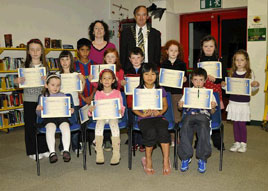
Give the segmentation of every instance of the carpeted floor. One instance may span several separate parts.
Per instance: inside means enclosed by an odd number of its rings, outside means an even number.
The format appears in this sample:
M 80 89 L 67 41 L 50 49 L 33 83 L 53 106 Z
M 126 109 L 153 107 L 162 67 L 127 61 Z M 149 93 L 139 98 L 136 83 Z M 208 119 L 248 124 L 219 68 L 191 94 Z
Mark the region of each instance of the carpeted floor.
M 255 126 L 248 126 L 248 151 L 245 153 L 232 153 L 228 151 L 233 142 L 232 125 L 225 122 L 225 145 L 227 149 L 224 153 L 223 164 L 223 171 L 218 171 L 219 163 L 219 152 L 213 147 L 213 153 L 208 161 L 206 174 L 200 174 L 197 170 L 197 161 L 193 160 L 188 171 L 183 173 L 172 169 L 171 175 L 167 176 L 162 176 L 161 152 L 159 148 L 154 151 L 153 156 L 154 169 L 156 170 L 156 174 L 152 176 L 147 176 L 143 171 L 140 160 L 144 153 L 137 152 L 137 156 L 133 158 L 133 167 L 131 171 L 127 167 L 127 145 L 121 144 L 121 163 L 117 166 L 110 166 L 109 161 L 111 156 L 111 152 L 105 152 L 105 164 L 100 166 L 95 164 L 95 154 L 87 157 L 87 170 L 84 171 L 82 165 L 82 157 L 78 158 L 72 152 L 72 159 L 70 163 L 64 163 L 61 158 L 56 164 L 50 164 L 48 159 L 41 159 L 41 177 L 36 176 L 36 162 L 28 158 L 25 153 L 24 134 L 23 128 L 19 128 L 15 129 L 8 134 L 0 132 L 0 190 L 4 191 L 8 190 L 12 191 L 31 190 L 39 191 L 48 190 L 52 191 L 57 190 L 89 190 L 104 191 L 108 190 L 127 191 L 131 190 L 140 191 L 176 191 L 180 190 L 189 191 L 194 190 L 217 191 L 268 191 L 268 133 Z M 127 134 L 121 134 L 122 143 L 127 139 Z M 171 150 L 171 161 L 173 161 L 173 147 Z

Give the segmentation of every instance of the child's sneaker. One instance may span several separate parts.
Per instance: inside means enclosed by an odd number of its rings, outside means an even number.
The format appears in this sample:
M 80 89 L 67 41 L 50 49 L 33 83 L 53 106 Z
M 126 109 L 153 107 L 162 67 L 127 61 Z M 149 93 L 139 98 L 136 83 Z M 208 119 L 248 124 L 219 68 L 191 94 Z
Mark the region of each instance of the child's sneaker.
M 204 173 L 206 170 L 206 162 L 203 160 L 199 159 L 198 162 L 198 170 L 200 173 Z
M 229 150 L 232 152 L 237 152 L 241 146 L 240 142 L 237 142 L 233 143 L 233 145 Z
M 246 152 L 247 148 L 247 144 L 243 142 L 241 142 L 241 146 L 240 147 L 237 151 L 241 153 L 242 153 Z
M 184 160 L 182 160 L 181 165 L 180 171 L 181 170 L 183 172 L 187 171 L 189 167 L 189 163 L 191 162 L 191 157 L 190 159 Z
M 171 141 L 170 147 L 174 147 L 175 146 L 175 142 L 173 141 Z

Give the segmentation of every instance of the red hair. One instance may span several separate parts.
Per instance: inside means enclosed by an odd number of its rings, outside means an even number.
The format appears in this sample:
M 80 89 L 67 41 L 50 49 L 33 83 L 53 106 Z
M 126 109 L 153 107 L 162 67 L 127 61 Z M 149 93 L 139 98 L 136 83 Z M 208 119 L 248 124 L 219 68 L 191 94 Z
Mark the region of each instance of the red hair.
M 163 55 L 163 59 L 165 59 L 162 61 L 167 60 L 168 58 L 168 56 L 167 51 L 171 45 L 174 45 L 178 47 L 179 55 L 178 53 L 177 59 L 180 59 L 178 60 L 183 61 L 184 57 L 184 51 L 182 46 L 178 41 L 174 40 L 170 40 L 168 41 L 167 41 L 164 47 Z
M 118 51 L 114 48 L 108 48 L 106 51 L 105 49 L 103 61 L 105 65 L 106 64 L 108 63 L 105 61 L 105 56 L 109 53 L 114 53 L 114 54 L 116 57 L 116 63 L 115 61 L 116 69 L 117 73 L 121 68 L 120 59 L 119 60 L 119 55 Z

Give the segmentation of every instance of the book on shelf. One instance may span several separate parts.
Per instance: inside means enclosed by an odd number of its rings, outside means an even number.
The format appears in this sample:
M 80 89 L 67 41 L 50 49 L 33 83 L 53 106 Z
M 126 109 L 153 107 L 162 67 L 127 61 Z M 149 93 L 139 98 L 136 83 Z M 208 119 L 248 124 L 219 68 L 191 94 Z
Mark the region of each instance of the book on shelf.
M 7 75 L 4 77 L 0 77 L 0 83 L 1 87 L 0 85 L 0 90 L 2 90 L 15 89 L 14 78 L 15 80 L 15 75 Z
M 5 127 L 9 126 L 16 125 L 24 123 L 24 111 L 22 110 L 13 110 L 11 111 L 10 111 L 6 113 L 0 113 L 0 127 Z
M 20 67 L 21 67 L 22 64 L 24 59 L 22 58 L 16 58 L 4 57 L 0 62 L 0 70 L 5 71 L 11 70 L 15 70 Z
M 10 107 L 15 107 L 22 106 L 23 104 L 23 93 L 21 92 L 12 92 L 12 94 L 0 94 L 0 109 L 6 109 Z
M 50 69 L 59 69 L 59 67 L 60 63 L 59 58 L 48 58 L 48 63 L 47 61 L 49 68 Z

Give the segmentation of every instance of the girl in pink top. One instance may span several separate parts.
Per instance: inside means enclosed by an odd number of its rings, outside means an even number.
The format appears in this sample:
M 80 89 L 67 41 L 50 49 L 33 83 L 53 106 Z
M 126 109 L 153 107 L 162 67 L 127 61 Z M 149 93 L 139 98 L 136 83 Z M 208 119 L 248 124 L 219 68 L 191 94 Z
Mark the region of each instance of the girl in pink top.
M 121 67 L 118 51 L 114 48 L 108 48 L 104 53 L 104 64 L 115 64 L 116 66 L 116 77 L 118 82 L 118 86 L 117 88 L 118 90 L 122 90 L 124 85 L 126 84 L 126 81 L 124 79 L 124 72 L 122 68 Z
M 120 160 L 120 133 L 118 123 L 118 119 L 111 119 L 107 120 L 103 119 L 105 120 L 97 120 L 95 131 L 95 135 L 96 147 L 95 146 L 96 154 L 96 163 L 99 164 L 104 164 L 104 158 L 102 145 L 103 143 L 103 135 L 104 127 L 105 123 L 109 123 L 112 135 L 112 139 L 113 155 L 110 162 L 111 165 L 115 165 L 119 164 Z M 100 74 L 99 78 L 98 87 L 95 96 L 94 100 L 110 99 L 119 98 L 120 100 L 121 109 L 118 111 L 122 113 L 120 114 L 123 116 L 125 108 L 123 104 L 123 100 L 121 94 L 121 92 L 116 89 L 117 87 L 117 81 L 115 75 L 112 70 L 108 69 L 104 69 Z M 91 117 L 91 113 L 95 110 L 94 106 L 90 106 L 89 110 L 89 114 Z

